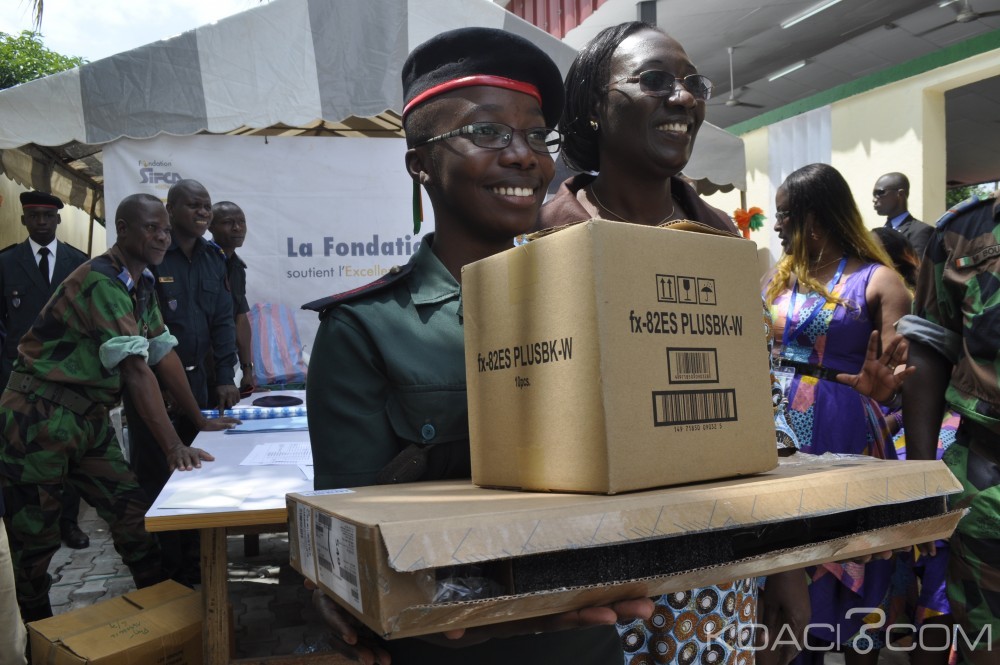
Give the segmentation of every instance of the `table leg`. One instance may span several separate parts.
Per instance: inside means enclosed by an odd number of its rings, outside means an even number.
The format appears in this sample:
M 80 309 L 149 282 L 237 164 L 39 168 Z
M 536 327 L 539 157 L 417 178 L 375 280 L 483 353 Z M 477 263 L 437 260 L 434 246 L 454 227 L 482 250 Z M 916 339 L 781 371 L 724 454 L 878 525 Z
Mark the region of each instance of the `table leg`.
M 229 639 L 230 631 L 229 623 L 227 577 L 227 541 L 225 528 L 201 529 L 201 564 L 204 617 L 203 644 L 204 665 L 229 665 L 230 660 Z

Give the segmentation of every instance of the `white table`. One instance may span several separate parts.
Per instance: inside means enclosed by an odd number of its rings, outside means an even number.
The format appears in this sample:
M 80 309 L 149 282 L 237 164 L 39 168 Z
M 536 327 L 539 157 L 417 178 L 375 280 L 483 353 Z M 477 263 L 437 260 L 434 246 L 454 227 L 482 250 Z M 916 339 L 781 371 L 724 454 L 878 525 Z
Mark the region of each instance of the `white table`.
M 146 515 L 146 529 L 152 532 L 191 529 L 201 530 L 201 564 L 204 611 L 204 665 L 228 665 L 231 661 L 229 638 L 231 634 L 227 585 L 227 530 L 236 527 L 255 528 L 260 532 L 287 531 L 286 493 L 313 490 L 313 484 L 296 465 L 244 466 L 240 464 L 257 444 L 273 442 L 309 442 L 308 431 L 289 432 L 233 434 L 221 432 L 205 432 L 198 435 L 194 444 L 216 457 L 214 462 L 203 462 L 201 468 L 185 472 L 174 472 Z M 219 488 L 248 492 L 247 496 L 238 506 L 209 508 L 166 508 L 176 493 L 213 492 Z M 337 663 L 351 662 L 329 653 L 312 656 L 274 657 L 267 662 L 299 663 L 316 662 L 318 655 L 327 658 L 322 662 Z M 304 391 L 284 391 L 265 394 L 304 397 Z M 264 394 L 258 392 L 237 405 L 249 407 L 251 402 Z M 261 662 L 262 658 L 246 662 Z

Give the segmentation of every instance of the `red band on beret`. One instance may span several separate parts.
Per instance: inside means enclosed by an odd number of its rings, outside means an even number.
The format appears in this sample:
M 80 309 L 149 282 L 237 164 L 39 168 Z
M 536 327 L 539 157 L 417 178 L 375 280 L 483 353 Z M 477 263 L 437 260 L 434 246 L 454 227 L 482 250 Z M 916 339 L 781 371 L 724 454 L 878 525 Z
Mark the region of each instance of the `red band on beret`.
M 527 94 L 536 99 L 541 106 L 542 102 L 539 90 L 532 84 L 492 75 L 474 75 L 456 79 L 439 84 L 428 89 L 416 96 L 405 105 L 402 115 L 404 117 L 416 106 L 431 98 L 456 89 L 474 86 L 486 86 L 503 88 Z

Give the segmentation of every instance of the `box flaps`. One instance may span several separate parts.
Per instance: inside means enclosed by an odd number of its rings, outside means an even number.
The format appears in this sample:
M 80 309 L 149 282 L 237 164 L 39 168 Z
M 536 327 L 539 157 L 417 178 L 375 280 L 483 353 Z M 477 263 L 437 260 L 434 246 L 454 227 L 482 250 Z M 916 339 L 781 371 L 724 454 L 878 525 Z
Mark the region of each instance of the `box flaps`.
M 650 228 L 688 231 L 737 239 L 744 239 L 731 233 L 698 221 L 685 219 L 677 219 L 662 223 Z M 620 224 L 624 222 L 595 217 L 585 220 L 581 220 L 554 227 L 543 229 L 532 233 L 519 236 L 519 244 L 539 239 L 581 224 L 608 223 Z
M 460 602 L 413 606 L 405 609 L 392 619 L 384 635 L 393 639 L 436 632 L 440 629 L 428 630 L 427 626 L 446 626 L 450 629 L 485 625 L 546 615 L 633 598 L 649 597 L 711 585 L 724 584 L 728 581 L 768 575 L 812 565 L 847 559 L 949 537 L 962 515 L 962 510 L 944 514 L 818 543 L 746 558 L 715 566 L 694 569 L 671 575 L 636 579 L 615 583 L 599 584 Z
M 161 583 L 128 592 L 121 597 L 142 609 L 148 609 L 163 604 L 172 600 L 196 593 L 189 587 L 171 580 L 167 580 Z
M 202 628 L 200 622 L 192 622 L 190 618 L 201 615 L 201 594 L 190 593 L 127 616 L 121 616 L 73 635 L 66 636 L 60 640 L 63 647 L 84 659 L 95 660 L 129 649 L 134 649 L 141 645 L 153 644 L 166 651 L 181 644 Z
M 167 580 L 158 584 L 131 592 L 88 607 L 86 612 L 69 612 L 31 623 L 33 630 L 52 642 L 63 641 L 70 636 L 134 615 L 148 608 L 154 607 L 174 599 L 190 595 L 199 595 L 187 587 L 171 580 Z
M 783 459 L 776 470 L 748 477 L 612 496 L 533 493 L 477 488 L 466 481 L 422 483 L 392 487 L 360 488 L 349 494 L 297 499 L 322 508 L 356 524 L 378 526 L 392 568 L 402 572 L 503 559 L 568 549 L 579 549 L 809 517 L 942 496 L 960 490 L 959 483 L 941 461 L 884 461 L 863 457 L 797 455 Z
M 719 236 L 735 239 L 744 239 L 731 233 L 706 224 L 701 222 L 685 219 L 677 219 L 660 224 L 655 228 L 693 232 Z
M 30 623 L 30 628 L 50 642 L 56 642 L 78 633 L 89 630 L 95 626 L 102 625 L 119 618 L 132 615 L 140 611 L 134 604 L 128 602 L 122 597 L 117 597 L 89 607 L 87 613 L 73 612 L 58 615 Z

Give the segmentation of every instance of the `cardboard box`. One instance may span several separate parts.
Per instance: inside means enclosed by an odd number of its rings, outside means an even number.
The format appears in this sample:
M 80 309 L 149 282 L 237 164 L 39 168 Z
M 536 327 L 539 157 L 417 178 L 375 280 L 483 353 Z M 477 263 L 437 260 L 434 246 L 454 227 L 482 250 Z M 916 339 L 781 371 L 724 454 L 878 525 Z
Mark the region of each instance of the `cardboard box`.
M 165 582 L 83 608 L 28 624 L 33 662 L 53 665 L 133 665 L 138 663 L 168 665 L 200 665 L 202 661 L 202 594 L 172 581 Z
M 869 458 L 819 458 L 800 454 L 783 460 L 776 470 L 752 477 L 611 496 L 515 492 L 480 488 L 462 480 L 288 494 L 290 563 L 364 623 L 389 639 L 557 613 L 629 598 L 643 597 L 863 555 L 949 536 L 961 514 L 947 512 L 943 496 L 961 489 L 955 478 L 940 461 L 880 461 Z M 475 578 L 487 592 L 461 599 L 435 601 L 435 593 L 457 580 Z
M 750 474 L 774 468 L 777 462 L 756 245 L 743 239 L 592 219 L 463 267 L 463 304 L 473 483 L 483 486 L 566 492 L 614 493 Z

